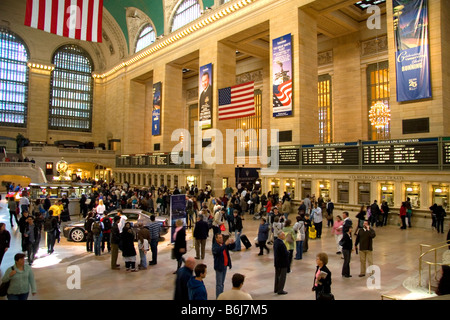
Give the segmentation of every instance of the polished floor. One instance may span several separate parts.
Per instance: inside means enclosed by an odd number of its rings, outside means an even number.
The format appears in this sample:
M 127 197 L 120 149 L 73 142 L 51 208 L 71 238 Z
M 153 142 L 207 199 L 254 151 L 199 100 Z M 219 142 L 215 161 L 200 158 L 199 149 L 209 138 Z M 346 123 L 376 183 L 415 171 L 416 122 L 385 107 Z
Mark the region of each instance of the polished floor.
M 328 266 L 332 273 L 332 290 L 337 300 L 380 300 L 383 294 L 399 299 L 418 299 L 435 296 L 427 294 L 427 288 L 418 286 L 418 279 L 420 244 L 433 244 L 445 242 L 448 229 L 448 220 L 443 235 L 430 229 L 416 228 L 401 230 L 395 225 L 376 228 L 373 257 L 374 264 L 379 271 L 373 281 L 368 277 L 358 277 L 360 266 L 359 257 L 353 251 L 351 265 L 352 278 L 341 278 L 342 257 L 336 254 L 336 243 L 330 228 L 324 227 L 321 239 L 310 240 L 308 252 L 304 254 L 302 260 L 292 260 L 292 272 L 288 274 L 285 289 L 289 294 L 281 296 L 273 293 L 274 274 L 273 253 L 258 256 L 259 250 L 253 245 L 259 223 L 246 214 L 244 222 L 244 233 L 252 240 L 253 246 L 249 249 L 231 253 L 232 269 L 228 271 L 224 290 L 230 289 L 232 273 L 238 272 L 247 276 L 242 290 L 250 293 L 254 300 L 314 300 L 312 289 L 316 253 L 325 252 L 330 256 Z M 84 243 L 72 243 L 63 238 L 56 246 L 54 254 L 48 255 L 43 241 L 33 268 L 37 284 L 37 294 L 28 299 L 33 300 L 171 300 L 173 297 L 176 262 L 170 258 L 171 245 L 167 239 L 159 244 L 158 264 L 142 271 L 131 273 L 125 271 L 124 262 L 119 254 L 120 270 L 110 270 L 110 254 L 106 253 L 98 257 L 86 252 Z M 0 221 L 5 223 L 12 236 L 12 246 L 6 254 L 1 267 L 1 276 L 13 263 L 13 257 L 20 249 L 20 234 L 16 226 L 10 228 L 8 210 L 4 199 L 0 203 Z M 210 240 L 207 240 L 207 253 L 204 262 L 208 267 L 208 272 L 205 282 L 209 300 L 215 300 L 215 278 Z M 185 257 L 195 256 L 190 230 L 187 231 L 188 251 Z M 355 213 L 351 213 L 354 222 Z

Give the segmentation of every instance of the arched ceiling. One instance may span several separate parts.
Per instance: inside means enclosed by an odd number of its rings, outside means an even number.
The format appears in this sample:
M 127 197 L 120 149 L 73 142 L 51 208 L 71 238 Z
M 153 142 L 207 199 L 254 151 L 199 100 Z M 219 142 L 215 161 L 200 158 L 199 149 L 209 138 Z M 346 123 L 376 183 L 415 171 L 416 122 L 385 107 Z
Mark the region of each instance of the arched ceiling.
M 128 34 L 126 16 L 126 7 L 133 7 L 138 9 L 145 13 L 152 21 L 156 29 L 157 36 L 164 34 L 165 22 L 164 7 L 168 5 L 168 3 L 177 4 L 181 0 L 104 0 L 103 5 L 113 17 L 120 27 L 128 44 L 130 35 Z M 214 0 L 200 0 L 201 5 L 204 7 L 212 7 L 214 4 Z

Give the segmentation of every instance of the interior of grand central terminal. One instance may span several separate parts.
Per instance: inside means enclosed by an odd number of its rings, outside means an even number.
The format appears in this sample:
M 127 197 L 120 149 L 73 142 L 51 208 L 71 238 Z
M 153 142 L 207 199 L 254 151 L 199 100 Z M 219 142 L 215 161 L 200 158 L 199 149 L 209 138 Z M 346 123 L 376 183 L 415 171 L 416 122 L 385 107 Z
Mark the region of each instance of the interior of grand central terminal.
M 314 0 L 217 0 L 103 1 L 100 42 L 88 41 L 58 35 L 26 25 L 28 1 L 5 0 L 0 3 L 0 145 L 3 149 L 0 165 L 0 181 L 24 185 L 32 183 L 47 187 L 63 175 L 70 181 L 82 180 L 114 182 L 118 186 L 128 183 L 135 188 L 196 186 L 211 189 L 215 196 L 222 196 L 226 188 L 241 185 L 259 189 L 262 194 L 289 194 L 292 199 L 292 217 L 307 194 L 333 201 L 338 211 L 348 211 L 353 215 L 375 200 L 388 203 L 392 213 L 384 240 L 395 234 L 397 242 L 407 241 L 408 235 L 398 233 L 398 213 L 403 202 L 409 198 L 415 214 L 414 243 L 407 259 L 416 260 L 420 243 L 431 245 L 445 241 L 430 231 L 431 221 L 430 207 L 435 203 L 450 211 L 450 181 L 450 73 L 450 7 L 446 0 L 382 1 Z M 250 114 L 228 116 L 224 93 L 236 86 L 250 83 L 254 93 Z M 388 289 L 368 292 L 367 299 L 379 299 L 383 293 L 395 292 L 410 275 L 392 274 L 397 281 Z M 83 250 L 72 243 L 67 243 L 69 260 L 73 250 Z M 418 272 L 417 263 L 412 263 L 401 268 Z M 411 2 L 424 6 L 422 11 L 411 8 Z M 421 242 L 421 231 L 431 238 Z M 68 165 L 63 173 L 58 169 L 61 163 Z M 205 101 L 203 89 L 211 88 Z M 174 156 L 184 157 L 181 163 Z M 171 299 L 168 288 L 165 298 Z

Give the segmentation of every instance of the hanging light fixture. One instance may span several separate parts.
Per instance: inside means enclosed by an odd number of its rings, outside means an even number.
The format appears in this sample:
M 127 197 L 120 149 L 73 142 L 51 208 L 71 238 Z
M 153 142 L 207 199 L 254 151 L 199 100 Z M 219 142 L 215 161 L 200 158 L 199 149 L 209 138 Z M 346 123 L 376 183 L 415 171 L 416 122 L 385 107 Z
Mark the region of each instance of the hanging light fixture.
M 369 111 L 369 119 L 371 123 L 371 125 L 378 129 L 382 128 L 389 124 L 391 117 L 390 110 L 388 106 L 381 101 L 377 101 L 374 105 L 372 105 Z

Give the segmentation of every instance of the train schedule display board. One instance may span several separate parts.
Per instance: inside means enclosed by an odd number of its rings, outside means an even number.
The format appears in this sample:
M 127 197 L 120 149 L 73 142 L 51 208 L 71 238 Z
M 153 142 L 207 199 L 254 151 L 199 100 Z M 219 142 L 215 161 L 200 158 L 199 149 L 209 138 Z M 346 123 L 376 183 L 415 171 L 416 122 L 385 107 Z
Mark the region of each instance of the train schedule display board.
M 334 144 L 314 145 L 302 145 L 302 165 L 325 165 L 329 166 L 334 165 L 359 165 L 359 157 L 358 142 L 351 142 L 349 143 L 338 143 Z
M 362 165 L 436 165 L 439 163 L 438 154 L 439 143 L 438 138 L 426 138 L 422 139 L 406 139 L 377 141 L 366 141 L 362 142 Z

